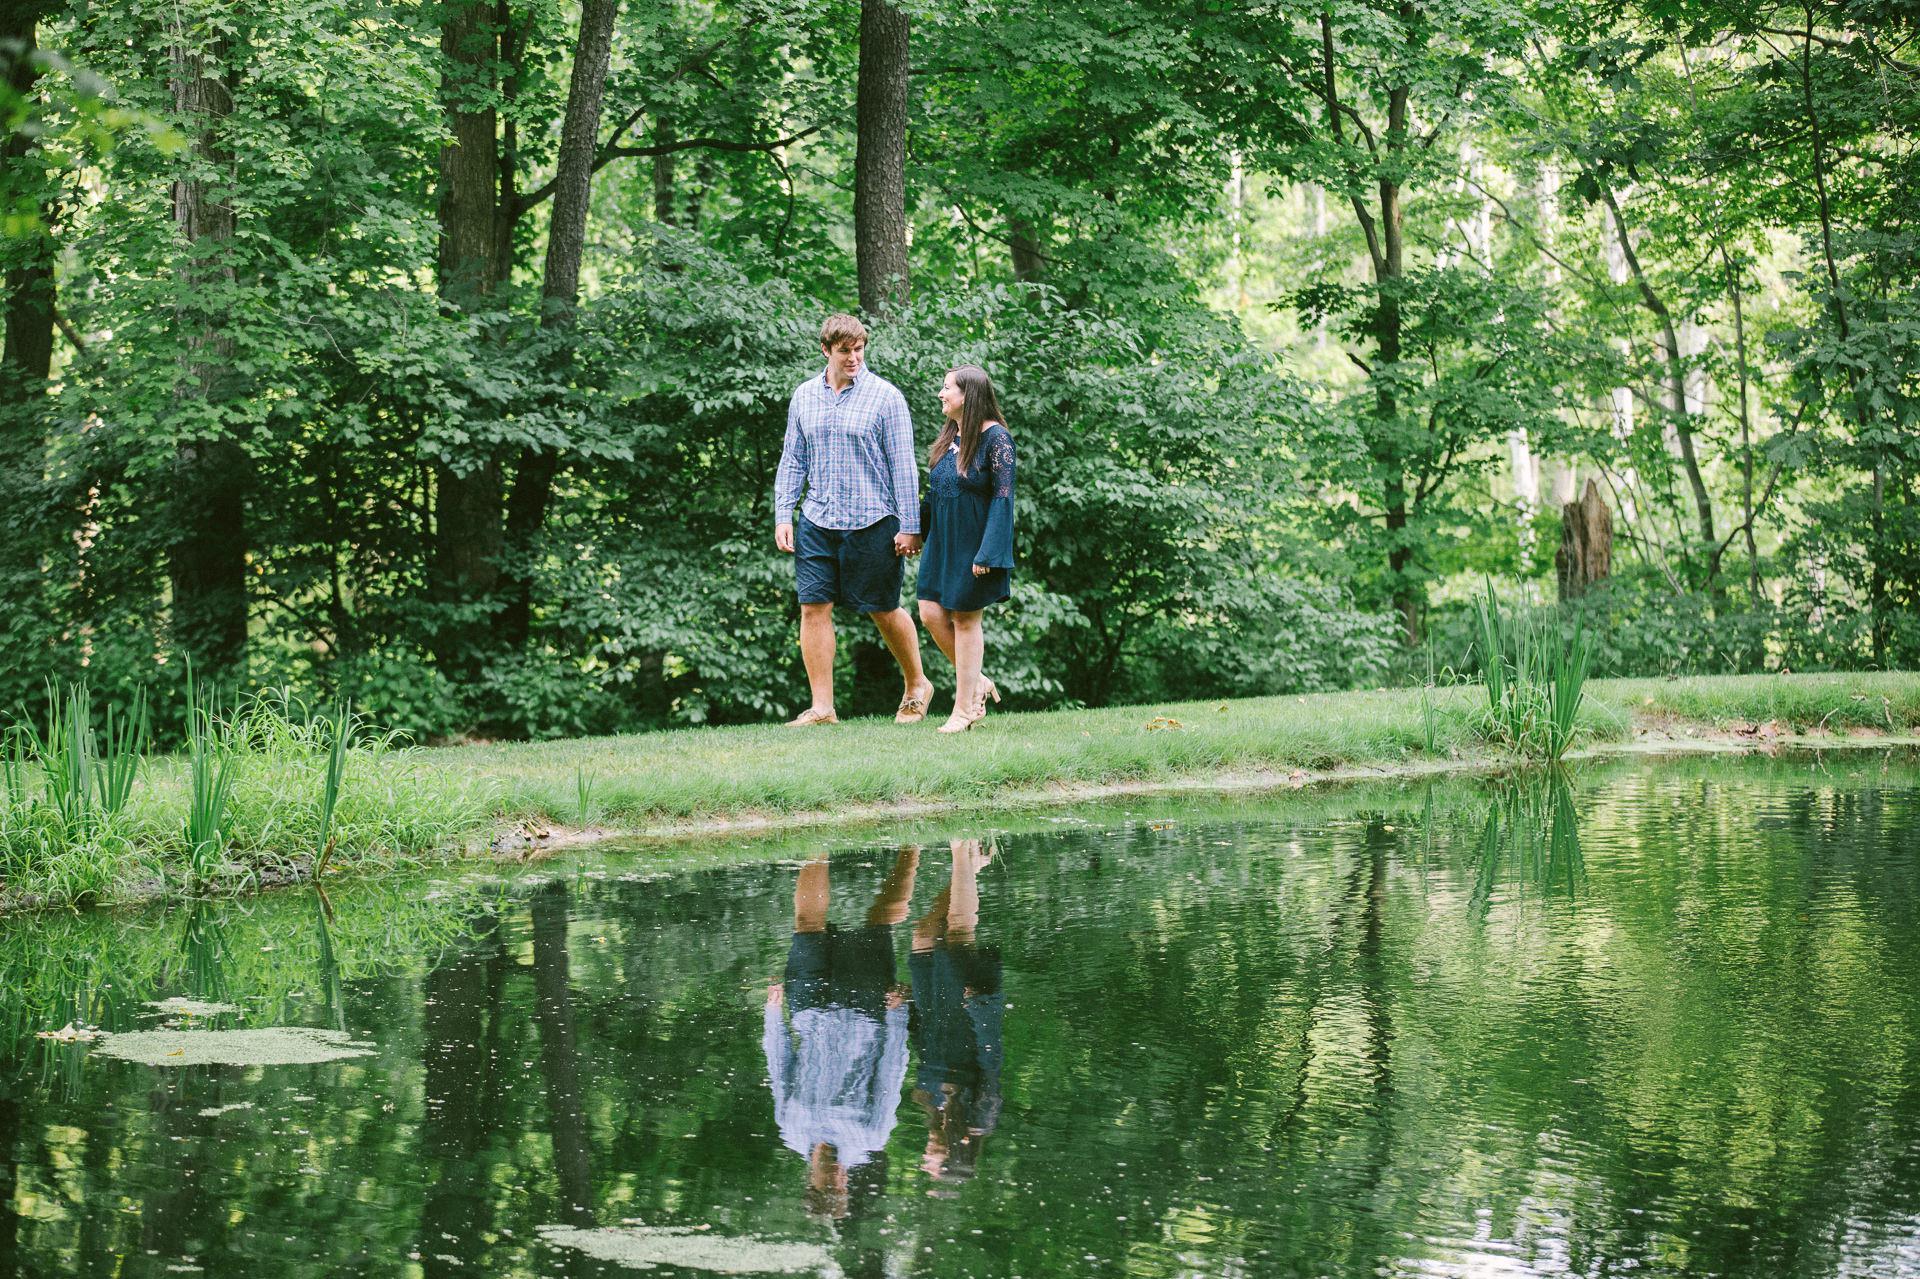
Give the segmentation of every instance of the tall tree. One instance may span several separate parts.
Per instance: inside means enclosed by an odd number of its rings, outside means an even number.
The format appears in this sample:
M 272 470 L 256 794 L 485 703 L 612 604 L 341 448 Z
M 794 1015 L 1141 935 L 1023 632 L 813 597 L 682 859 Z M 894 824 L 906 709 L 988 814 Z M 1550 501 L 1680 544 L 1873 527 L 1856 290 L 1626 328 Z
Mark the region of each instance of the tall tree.
M 497 151 L 498 114 L 495 106 L 498 34 L 492 0 L 447 0 L 441 29 L 442 103 L 449 137 L 440 154 L 438 288 L 444 302 L 462 312 L 477 313 L 487 308 L 504 272 L 503 252 L 510 239 L 496 191 L 500 173 Z M 448 612 L 439 625 L 435 648 L 442 663 L 458 674 L 472 672 L 490 629 L 489 608 L 498 586 L 503 545 L 501 461 L 491 446 L 481 443 L 466 456 L 439 460 L 435 466 L 433 595 Z
M 1338 319 L 1350 341 L 1348 355 L 1365 379 L 1365 394 L 1353 397 L 1351 427 L 1363 452 L 1351 476 L 1357 503 L 1352 522 L 1385 559 L 1383 583 L 1409 645 L 1420 636 L 1434 531 L 1430 511 L 1445 506 L 1452 484 L 1484 456 L 1483 444 L 1542 417 L 1535 380 L 1519 375 L 1518 364 L 1542 361 L 1540 308 L 1512 280 L 1415 259 L 1407 218 L 1412 196 L 1457 182 L 1458 150 L 1436 144 L 1486 111 L 1503 96 L 1500 56 L 1518 53 L 1527 21 L 1511 3 L 1434 10 L 1405 0 L 1343 0 L 1324 9 L 1311 30 L 1288 23 L 1267 29 L 1280 65 L 1292 84 L 1248 130 L 1247 150 L 1284 175 L 1315 182 L 1348 202 L 1361 243 L 1369 284 L 1317 286 L 1296 294 L 1298 309 L 1319 324 Z
M 237 278 L 231 255 L 235 226 L 233 161 L 223 133 L 234 107 L 231 88 L 237 41 L 225 21 L 198 21 L 177 10 L 170 20 L 173 108 L 191 143 L 173 185 L 173 217 L 179 243 L 175 273 L 179 288 L 178 320 L 185 351 L 174 394 L 176 440 L 169 563 L 175 640 L 205 672 L 234 672 L 244 661 L 247 637 L 246 506 L 249 462 L 227 410 L 241 393 L 225 308 Z
M 554 382 L 564 384 L 568 334 L 575 322 L 594 168 L 599 149 L 598 134 L 608 76 L 617 0 L 583 0 L 558 158 L 542 288 L 541 330 L 554 354 Z M 526 641 L 530 624 L 532 580 L 523 560 L 544 525 L 560 455 L 551 447 L 527 447 L 521 455 L 507 517 L 509 542 L 521 553 L 521 562 L 514 570 L 501 628 L 504 642 L 516 648 Z
M 10 231 L 6 237 L 4 349 L 0 356 L 0 396 L 8 405 L 39 396 L 50 373 L 53 344 L 55 291 L 52 230 L 54 186 L 28 162 L 37 145 L 33 134 L 25 127 L 10 130 L 0 148 L 0 215 L 32 221 L 26 233 Z M 42 71 L 35 28 L 52 6 L 44 3 L 15 3 L 0 9 L 0 80 L 4 80 L 8 108 L 25 108 Z M 16 427 L 0 427 L 11 437 Z
M 861 309 L 877 315 L 907 302 L 909 286 L 905 177 L 910 59 L 910 21 L 900 9 L 884 0 L 862 0 L 856 106 L 857 132 L 854 205 L 858 286 Z

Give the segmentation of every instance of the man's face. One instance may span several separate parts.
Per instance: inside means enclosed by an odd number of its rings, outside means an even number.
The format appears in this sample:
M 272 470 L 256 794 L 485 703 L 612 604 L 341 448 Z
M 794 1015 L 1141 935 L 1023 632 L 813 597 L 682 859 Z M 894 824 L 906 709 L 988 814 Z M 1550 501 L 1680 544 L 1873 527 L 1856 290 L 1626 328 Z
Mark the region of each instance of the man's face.
M 831 379 L 837 382 L 851 381 L 860 372 L 864 361 L 865 339 L 842 341 L 837 346 L 823 347 L 828 363 L 828 371 Z

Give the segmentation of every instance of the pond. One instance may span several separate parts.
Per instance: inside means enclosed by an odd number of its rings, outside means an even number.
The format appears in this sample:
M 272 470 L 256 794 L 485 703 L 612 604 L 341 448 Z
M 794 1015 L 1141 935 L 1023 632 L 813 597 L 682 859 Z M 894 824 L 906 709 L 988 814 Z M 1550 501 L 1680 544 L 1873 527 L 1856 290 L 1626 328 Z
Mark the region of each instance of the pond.
M 15 919 L 0 925 L 0 1275 L 572 1275 L 782 1273 L 859 1276 L 1240 1275 L 1887 1275 L 1920 1272 L 1920 764 L 1908 754 L 1639 760 L 1553 777 L 1384 783 L 1238 799 L 1203 796 L 717 845 L 665 865 L 658 849 L 610 849 L 505 875 L 388 881 L 143 912 Z

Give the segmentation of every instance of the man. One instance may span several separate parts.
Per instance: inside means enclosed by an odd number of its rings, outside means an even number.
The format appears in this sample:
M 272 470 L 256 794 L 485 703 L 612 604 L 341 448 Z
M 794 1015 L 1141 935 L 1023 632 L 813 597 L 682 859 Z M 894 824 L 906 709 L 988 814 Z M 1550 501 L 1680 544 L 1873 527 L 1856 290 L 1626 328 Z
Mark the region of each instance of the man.
M 903 558 L 921 550 L 917 465 L 907 402 L 896 387 L 863 367 L 868 332 L 856 317 L 834 314 L 820 330 L 826 369 L 794 391 L 775 488 L 776 545 L 781 552 L 796 554 L 796 587 L 801 609 L 801 648 L 810 686 L 811 705 L 789 724 L 798 727 L 838 723 L 834 701 L 835 603 L 854 608 L 870 616 L 902 672 L 905 689 L 894 720 L 904 724 L 924 720 L 933 690 L 922 669 L 916 626 L 900 604 Z

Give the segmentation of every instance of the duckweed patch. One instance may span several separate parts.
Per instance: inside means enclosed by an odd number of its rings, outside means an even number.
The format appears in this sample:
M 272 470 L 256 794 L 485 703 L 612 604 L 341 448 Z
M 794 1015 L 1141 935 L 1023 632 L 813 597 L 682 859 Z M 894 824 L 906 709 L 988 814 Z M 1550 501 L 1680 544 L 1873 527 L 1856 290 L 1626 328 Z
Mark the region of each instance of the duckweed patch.
M 573 1248 L 593 1258 L 641 1271 L 668 1266 L 725 1274 L 782 1273 L 813 1273 L 839 1277 L 841 1270 L 824 1247 L 812 1244 L 766 1240 L 750 1236 L 724 1236 L 688 1227 L 625 1226 L 590 1229 L 549 1225 L 538 1228 L 541 1237 L 557 1247 Z
M 225 1014 L 239 1013 L 243 1011 L 239 1006 L 226 1003 L 199 1000 L 182 997 L 171 997 L 150 1002 L 146 1005 L 161 1014 L 170 1016 L 209 1017 Z
M 97 1054 L 152 1066 L 233 1065 L 256 1066 L 316 1064 L 371 1055 L 371 1045 L 355 1041 L 347 1032 L 317 1028 L 288 1026 L 225 1030 L 178 1029 L 126 1032 L 103 1036 Z

